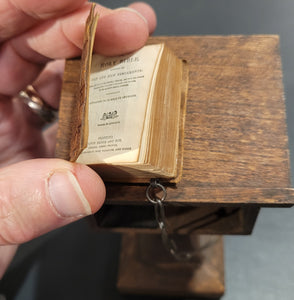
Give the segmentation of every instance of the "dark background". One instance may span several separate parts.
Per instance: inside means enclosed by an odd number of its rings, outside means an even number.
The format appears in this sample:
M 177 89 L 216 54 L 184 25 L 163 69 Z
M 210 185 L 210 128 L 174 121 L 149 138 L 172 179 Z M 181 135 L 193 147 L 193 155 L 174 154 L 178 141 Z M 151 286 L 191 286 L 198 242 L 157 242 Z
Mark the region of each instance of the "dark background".
M 5 295 L 7 299 L 45 299 L 99 299 L 120 300 L 142 299 L 142 297 L 121 296 L 116 290 L 115 285 L 117 272 L 120 240 L 120 234 L 98 233 L 91 230 L 86 222 L 84 220 L 53 232 L 31 242 L 21 246 L 13 263 L 0 285 L 0 294 Z M 281 38 L 281 49 L 288 121 L 289 139 L 291 156 L 294 157 L 294 75 L 294 60 L 292 54 L 294 50 L 294 0 L 181 0 L 155 0 L 148 1 L 156 10 L 158 17 L 158 25 L 155 35 L 195 35 L 214 34 L 218 35 L 241 34 L 279 34 Z M 260 214 L 254 232 L 251 236 L 225 236 L 226 295 L 221 300 L 289 300 L 294 298 L 294 268 L 293 264 L 294 246 L 294 227 L 293 208 L 263 208 Z M 106 0 L 99 3 L 113 8 L 126 5 L 132 1 Z

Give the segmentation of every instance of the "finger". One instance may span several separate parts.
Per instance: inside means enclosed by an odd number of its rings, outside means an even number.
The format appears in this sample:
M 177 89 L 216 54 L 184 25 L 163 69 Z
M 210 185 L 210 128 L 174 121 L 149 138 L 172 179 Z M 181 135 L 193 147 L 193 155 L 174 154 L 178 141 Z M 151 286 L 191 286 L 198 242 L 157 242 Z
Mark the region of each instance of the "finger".
M 40 127 L 33 126 L 34 121 L 40 121 L 35 119 L 30 110 L 18 97 L 12 99 L 6 98 L 2 98 L 0 102 L 0 137 L 1 141 L 0 146 L 0 167 L 17 162 L 18 161 L 35 157 L 43 157 L 45 149 L 44 148 L 44 142 L 41 134 Z M 0 187 L 0 198 L 2 191 Z
M 56 139 L 58 127 L 58 122 L 57 122 L 53 124 L 43 132 L 43 136 L 45 144 L 46 152 L 46 157 L 51 157 L 51 158 L 55 156 L 56 143 Z
M 149 34 L 152 34 L 155 30 L 157 23 L 157 21 L 155 13 L 152 7 L 146 3 L 142 2 L 135 2 L 131 4 L 128 7 L 136 11 L 142 15 L 146 20 L 148 25 L 149 30 Z
M 64 64 L 65 64 L 64 60 L 56 60 L 47 64 L 35 81 L 34 80 L 33 86 L 44 101 L 48 104 L 54 109 L 58 109 L 62 85 L 62 80 L 64 69 Z
M 42 63 L 47 62 L 48 58 L 55 59 L 75 56 L 79 54 L 83 45 L 84 29 L 86 19 L 89 13 L 90 3 L 77 11 L 64 17 L 45 22 L 17 38 L 12 41 L 12 45 L 17 53 L 27 60 L 37 63 Z M 122 8 L 112 11 L 99 5 L 96 10 L 100 16 L 97 27 L 95 51 L 99 53 L 107 55 L 112 55 L 123 54 L 135 50 L 144 45 L 149 35 L 149 28 L 146 20 L 142 15 L 127 8 Z
M 0 0 L 0 42 L 1 42 L 25 31 L 29 28 L 40 22 L 40 21 L 60 16 L 75 10 L 84 4 L 86 0 L 49 0 Z
M 9 96 L 13 96 L 21 90 L 25 88 L 28 84 L 33 82 L 36 78 L 45 65 L 37 64 L 27 60 L 20 55 L 15 50 L 9 43 L 2 44 L 2 48 L 0 44 L 0 72 L 1 76 L 0 81 L 0 94 Z
M 0 170 L 0 244 L 19 244 L 29 240 L 49 231 L 69 223 L 87 215 L 94 213 L 101 207 L 105 196 L 105 188 L 99 176 L 93 171 L 84 165 L 74 164 L 61 160 L 55 159 L 37 159 L 22 162 L 9 166 Z
M 12 101 L 9 99 L 4 100 L 4 97 L 0 102 L 0 134 L 1 138 L 0 149 L 0 166 L 11 164 L 21 160 L 39 157 L 53 157 L 54 155 L 56 128 L 51 126 L 48 130 L 42 131 L 44 123 L 41 118 L 24 103 L 21 97 L 13 97 Z M 62 77 L 64 62 L 63 60 L 49 63 L 34 83 L 34 85 L 41 97 L 53 108 L 58 108 L 59 101 L 62 82 Z
M 131 52 L 140 48 L 145 44 L 149 36 L 149 27 L 146 19 L 140 13 L 128 8 L 120 8 L 107 15 L 106 15 L 99 21 L 95 40 L 94 49 L 96 52 L 104 55 L 111 56 L 123 54 Z
M 37 76 L 40 71 L 40 65 L 47 63 L 49 59 L 54 59 L 71 57 L 79 55 L 83 44 L 84 24 L 89 12 L 89 3 L 80 9 L 62 18 L 48 21 L 9 41 L 9 45 L 6 45 L 0 56 L 0 69 L 6 75 L 0 83 L 0 93 L 10 95 L 22 89 L 33 81 Z M 127 53 L 136 50 L 144 45 L 149 35 L 149 27 L 145 18 L 131 10 L 127 9 L 122 9 L 111 11 L 98 5 L 98 10 L 101 16 L 98 22 L 98 27 L 95 40 L 94 50 L 99 53 L 106 55 L 117 55 Z M 25 66 L 26 74 L 22 74 Z

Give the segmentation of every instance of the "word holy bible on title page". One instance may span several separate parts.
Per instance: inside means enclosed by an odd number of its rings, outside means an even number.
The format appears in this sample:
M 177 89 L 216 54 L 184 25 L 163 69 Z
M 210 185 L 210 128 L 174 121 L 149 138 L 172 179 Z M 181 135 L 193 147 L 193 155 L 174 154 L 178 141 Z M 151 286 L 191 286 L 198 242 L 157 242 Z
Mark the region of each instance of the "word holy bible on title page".
M 94 13 L 93 7 L 86 23 L 83 53 L 81 59 L 75 59 L 67 60 L 64 74 L 59 117 L 59 128 L 57 137 L 56 156 L 65 159 L 89 165 L 106 181 L 129 182 L 146 182 L 153 178 L 161 178 L 165 180 L 175 181 L 179 180 L 181 169 L 181 150 L 185 110 L 187 82 L 187 69 L 184 62 L 176 57 L 164 44 L 148 45 L 133 53 L 117 57 L 108 57 L 92 54 L 93 42 L 98 18 Z

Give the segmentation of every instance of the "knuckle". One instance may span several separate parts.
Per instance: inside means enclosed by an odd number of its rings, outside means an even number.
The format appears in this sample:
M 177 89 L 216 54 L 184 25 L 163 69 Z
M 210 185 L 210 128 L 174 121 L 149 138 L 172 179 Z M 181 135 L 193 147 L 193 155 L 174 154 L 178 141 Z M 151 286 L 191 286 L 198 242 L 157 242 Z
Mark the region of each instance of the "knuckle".
M 11 202 L 8 197 L 0 196 L 0 244 L 18 244 L 24 242 L 28 238 L 26 230 L 26 226 L 22 223 L 18 212 L 15 208 Z
M 3 185 L 3 181 L 0 180 L 0 244 L 19 244 L 29 240 L 33 237 L 33 232 L 30 228 L 30 224 L 33 219 L 25 217 L 26 208 L 22 207 L 22 208 L 18 207 L 17 203 L 18 203 L 17 199 L 19 196 L 14 193 L 13 188 L 6 186 L 4 190 Z M 2 191 L 6 191 L 3 194 Z

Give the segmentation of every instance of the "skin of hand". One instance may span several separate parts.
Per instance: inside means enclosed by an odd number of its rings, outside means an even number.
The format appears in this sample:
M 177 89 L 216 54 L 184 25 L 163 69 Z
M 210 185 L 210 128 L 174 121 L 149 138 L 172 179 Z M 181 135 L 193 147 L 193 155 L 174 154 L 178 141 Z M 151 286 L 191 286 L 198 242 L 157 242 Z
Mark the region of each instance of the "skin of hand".
M 54 229 L 96 212 L 102 206 L 105 196 L 105 187 L 99 176 L 86 166 L 53 158 L 57 123 L 43 131 L 37 116 L 21 101 L 18 93 L 31 83 L 45 101 L 54 108 L 58 109 L 64 63 L 64 59 L 80 55 L 83 41 L 84 26 L 91 4 L 84 0 L 1 0 L 0 5 L 0 172 L 0 279 L 1 279 L 19 244 L 23 243 Z M 142 2 L 136 2 L 127 7 L 111 10 L 97 4 L 96 8 L 100 16 L 95 39 L 94 52 L 110 56 L 124 54 L 142 47 L 156 26 L 156 17 L 152 7 Z

